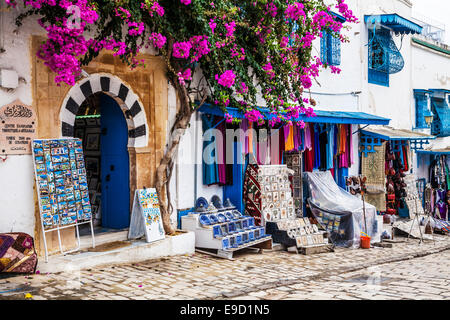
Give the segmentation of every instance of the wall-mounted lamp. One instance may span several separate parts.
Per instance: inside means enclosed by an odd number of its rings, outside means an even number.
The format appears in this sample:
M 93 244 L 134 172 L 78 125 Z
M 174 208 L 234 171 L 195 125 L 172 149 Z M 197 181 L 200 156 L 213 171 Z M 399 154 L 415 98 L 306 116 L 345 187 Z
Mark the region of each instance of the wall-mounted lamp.
M 431 125 L 433 121 L 434 117 L 433 113 L 429 110 L 426 110 L 424 113 L 424 117 L 425 121 L 429 127 L 430 125 L 431 127 Z

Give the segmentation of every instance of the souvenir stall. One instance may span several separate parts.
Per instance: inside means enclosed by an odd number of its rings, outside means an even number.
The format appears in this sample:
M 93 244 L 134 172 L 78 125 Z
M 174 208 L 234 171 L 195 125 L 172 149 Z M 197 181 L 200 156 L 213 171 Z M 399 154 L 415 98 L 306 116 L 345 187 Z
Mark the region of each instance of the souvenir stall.
M 303 251 L 311 247 L 325 246 L 328 242 L 324 236 L 324 232 L 319 231 L 318 226 L 311 224 L 309 218 L 304 218 L 297 215 L 292 194 L 292 191 L 298 188 L 292 188 L 293 182 L 288 177 L 294 175 L 295 171 L 290 169 L 285 165 L 259 165 L 255 163 L 249 163 L 246 171 L 244 183 L 244 192 L 245 212 L 249 215 L 253 217 L 258 224 L 266 227 L 268 233 L 272 235 L 274 241 L 281 244 L 286 248 L 295 247 Z M 297 163 L 300 157 L 289 157 L 292 162 Z
M 435 229 L 445 233 L 449 233 L 450 209 L 450 149 L 450 137 L 440 137 L 418 152 L 419 161 L 419 171 L 421 168 L 425 175 L 424 182 L 425 180 L 424 196 L 423 196 L 425 211 L 433 217 L 435 224 Z
M 361 130 L 361 154 L 362 174 L 367 177 L 367 201 L 375 206 L 379 212 L 385 213 L 385 222 L 390 223 L 390 217 L 396 215 L 402 218 L 410 218 L 416 207 L 409 209 L 408 204 L 415 193 L 408 192 L 413 186 L 416 187 L 417 177 L 413 172 L 412 155 L 412 150 L 417 151 L 423 149 L 434 137 L 426 134 L 407 130 L 395 129 L 384 126 L 382 127 L 366 127 Z
M 228 108 L 228 113 L 234 117 L 242 120 L 238 125 L 226 123 L 223 112 L 219 107 L 205 104 L 199 110 L 202 120 L 202 125 L 204 135 L 210 129 L 217 129 L 216 133 L 221 131 L 223 139 L 217 139 L 216 137 L 204 136 L 202 147 L 204 157 L 202 165 L 203 185 L 210 186 L 214 185 L 223 187 L 223 199 L 229 198 L 241 212 L 244 211 L 243 194 L 245 169 L 249 161 L 248 154 L 253 154 L 255 161 L 258 165 L 270 165 L 291 164 L 287 162 L 290 154 L 301 154 L 301 171 L 311 172 L 315 170 L 329 170 L 339 186 L 345 189 L 345 178 L 349 175 L 350 167 L 356 174 L 358 170 L 357 163 L 358 150 L 354 145 L 357 137 L 355 125 L 362 124 L 384 125 L 389 123 L 389 119 L 358 112 L 343 112 L 315 110 L 316 116 L 312 117 L 301 115 L 289 125 L 278 125 L 271 127 L 266 120 L 262 125 L 253 124 L 247 121 L 241 113 L 235 108 Z M 298 183 L 294 183 L 293 188 L 294 201 L 298 199 L 302 191 L 302 184 L 301 179 L 295 179 Z M 300 201 L 296 201 L 295 210 L 301 215 L 304 210 L 304 206 Z M 225 129 L 234 129 L 234 136 L 230 140 L 225 135 Z M 273 117 L 268 110 L 260 108 L 267 121 Z M 225 159 L 229 154 L 233 154 L 234 159 L 233 163 L 226 163 Z M 304 128 L 299 125 L 303 120 Z
M 328 242 L 327 236 L 307 219 L 303 220 L 305 214 L 304 191 L 302 176 L 303 171 L 328 171 L 334 182 L 343 188 L 350 169 L 353 165 L 352 171 L 357 171 L 357 149 L 354 145 L 356 136 L 355 124 L 388 124 L 389 119 L 356 112 L 330 112 L 317 110 L 315 117 L 301 116 L 290 124 L 271 127 L 266 120 L 263 124 L 249 123 L 237 109 L 228 108 L 228 112 L 235 118 L 243 119 L 239 124 L 226 124 L 223 111 L 216 107 L 206 104 L 199 109 L 201 115 L 203 131 L 203 145 L 202 182 L 204 186 L 223 186 L 223 199 L 230 199 L 236 206 L 237 210 L 253 217 L 256 225 L 266 227 L 266 232 L 272 234 L 276 243 L 284 242 L 290 246 L 320 245 Z M 234 129 L 234 135 L 231 140 L 225 135 L 226 129 Z M 233 152 L 233 163 L 226 163 L 226 157 Z M 273 116 L 261 109 L 267 121 Z M 304 126 L 299 125 L 300 121 L 305 121 Z M 216 136 L 222 134 L 223 139 Z M 213 131 L 207 129 L 218 129 Z

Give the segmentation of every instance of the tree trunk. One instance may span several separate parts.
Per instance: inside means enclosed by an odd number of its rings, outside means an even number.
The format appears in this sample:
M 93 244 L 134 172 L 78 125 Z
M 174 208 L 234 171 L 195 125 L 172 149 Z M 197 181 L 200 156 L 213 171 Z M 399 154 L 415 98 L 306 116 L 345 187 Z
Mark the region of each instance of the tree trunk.
M 156 171 L 156 185 L 155 187 L 159 197 L 163 226 L 166 233 L 170 235 L 175 233 L 175 228 L 170 224 L 170 219 L 172 208 L 169 203 L 170 197 L 169 182 L 173 168 L 173 159 L 179 147 L 179 144 L 181 139 L 189 125 L 192 114 L 195 110 L 191 108 L 188 93 L 185 87 L 178 84 L 177 81 L 171 81 L 174 85 L 180 100 L 180 108 L 177 113 L 175 122 L 172 128 L 169 142 L 169 146 L 164 155 Z

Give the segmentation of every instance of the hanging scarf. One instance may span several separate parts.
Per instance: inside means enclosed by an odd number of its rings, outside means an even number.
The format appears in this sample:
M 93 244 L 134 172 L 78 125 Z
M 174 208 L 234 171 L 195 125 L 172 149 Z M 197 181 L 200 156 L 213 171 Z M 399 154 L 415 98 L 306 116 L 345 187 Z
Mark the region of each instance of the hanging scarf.
M 304 131 L 305 138 L 304 139 L 304 150 L 306 149 L 311 150 L 312 148 L 312 140 L 311 131 L 310 127 L 311 127 L 309 123 L 308 122 L 305 126 Z

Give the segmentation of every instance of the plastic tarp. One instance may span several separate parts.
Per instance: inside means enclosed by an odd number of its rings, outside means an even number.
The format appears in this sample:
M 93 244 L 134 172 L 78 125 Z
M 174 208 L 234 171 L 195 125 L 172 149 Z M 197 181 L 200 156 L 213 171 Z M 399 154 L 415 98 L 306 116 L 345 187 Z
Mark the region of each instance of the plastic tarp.
M 340 187 L 335 183 L 330 171 L 320 172 L 304 173 L 304 178 L 308 186 L 310 196 L 308 200 L 312 212 L 317 221 L 330 233 L 330 238 L 336 245 L 341 246 L 356 248 L 360 247 L 360 240 L 361 232 L 367 233 L 371 238 L 372 243 L 378 240 L 382 230 L 378 230 L 376 207 L 366 202 L 363 205 L 363 201 Z M 365 218 L 363 212 L 365 207 Z

